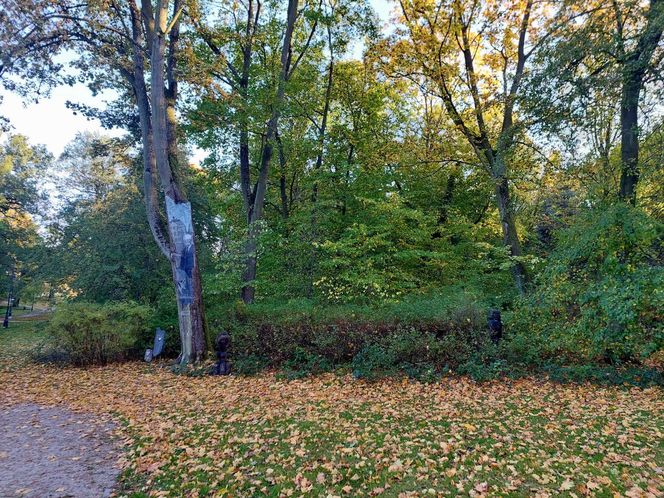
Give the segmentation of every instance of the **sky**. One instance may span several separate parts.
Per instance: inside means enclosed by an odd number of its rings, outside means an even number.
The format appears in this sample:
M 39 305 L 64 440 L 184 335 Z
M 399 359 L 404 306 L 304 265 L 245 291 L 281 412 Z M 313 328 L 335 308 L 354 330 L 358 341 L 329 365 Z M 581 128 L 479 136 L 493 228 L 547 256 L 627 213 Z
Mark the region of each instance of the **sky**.
M 65 106 L 67 101 L 102 107 L 104 102 L 111 99 L 112 94 L 108 93 L 93 97 L 90 91 L 82 84 L 77 84 L 71 87 L 67 86 L 55 88 L 48 97 L 36 102 L 25 103 L 20 97 L 0 88 L 0 115 L 9 119 L 12 126 L 11 132 L 26 135 L 31 143 L 45 145 L 56 157 L 60 155 L 66 146 L 75 136 L 79 132 L 87 131 L 103 133 L 107 135 L 118 136 L 123 134 L 121 130 L 104 130 L 98 120 L 94 119 L 90 120 L 81 114 L 75 114 Z M 383 22 L 388 21 L 393 5 L 388 0 L 369 0 Z

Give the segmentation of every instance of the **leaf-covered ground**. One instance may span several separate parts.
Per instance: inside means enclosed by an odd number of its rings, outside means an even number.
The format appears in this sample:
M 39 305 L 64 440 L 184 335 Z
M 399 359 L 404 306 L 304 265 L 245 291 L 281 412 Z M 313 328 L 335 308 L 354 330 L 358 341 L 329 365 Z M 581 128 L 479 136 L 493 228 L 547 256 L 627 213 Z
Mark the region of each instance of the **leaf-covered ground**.
M 631 389 L 557 384 L 534 380 L 477 384 L 465 379 L 449 379 L 429 385 L 394 380 L 368 384 L 332 374 L 306 380 L 286 381 L 269 374 L 256 377 L 198 378 L 175 376 L 166 369 L 135 363 L 82 370 L 20 365 L 0 371 L 0 403 L 34 402 L 47 405 L 62 404 L 77 410 L 113 415 L 122 424 L 121 435 L 127 446 L 123 491 L 132 496 L 302 496 L 423 496 L 427 495 L 552 496 L 664 496 L 664 392 L 660 389 Z

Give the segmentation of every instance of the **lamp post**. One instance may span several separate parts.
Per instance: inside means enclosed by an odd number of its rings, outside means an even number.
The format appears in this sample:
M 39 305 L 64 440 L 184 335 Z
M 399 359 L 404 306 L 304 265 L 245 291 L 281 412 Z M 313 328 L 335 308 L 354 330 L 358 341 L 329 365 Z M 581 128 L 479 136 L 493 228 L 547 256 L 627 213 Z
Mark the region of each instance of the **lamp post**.
M 13 289 L 14 273 L 12 269 L 10 280 L 10 284 L 7 302 L 7 306 L 3 322 L 3 328 L 9 328 L 9 319 L 12 315 L 11 305 Z
M 11 315 L 11 290 L 8 296 L 6 310 L 3 322 L 3 328 L 8 328 L 9 324 L 9 319 Z

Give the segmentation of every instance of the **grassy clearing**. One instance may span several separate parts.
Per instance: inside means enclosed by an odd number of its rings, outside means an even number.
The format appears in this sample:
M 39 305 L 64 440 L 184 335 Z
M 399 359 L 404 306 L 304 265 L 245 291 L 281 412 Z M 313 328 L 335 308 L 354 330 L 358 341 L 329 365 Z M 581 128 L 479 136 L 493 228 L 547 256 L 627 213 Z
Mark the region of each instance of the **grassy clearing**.
M 7 329 L 0 328 L 0 370 L 9 369 L 14 369 L 28 363 L 32 352 L 40 348 L 47 340 L 44 330 L 44 323 L 37 321 L 24 321 L 12 320 Z
M 661 496 L 664 492 L 664 394 L 660 388 L 645 389 L 566 385 L 530 380 L 477 384 L 462 378 L 429 385 L 391 380 L 369 385 L 344 376 L 329 375 L 288 382 L 268 374 L 256 377 L 196 378 L 174 376 L 165 368 L 133 363 L 88 369 L 63 369 L 43 366 L 19 367 L 0 373 L 1 402 L 34 401 L 47 404 L 62 403 L 77 409 L 112 415 L 122 422 L 119 434 L 128 446 L 123 492 L 129 496 L 422 496 L 426 495 L 555 496 Z M 9 343 L 9 335 L 2 335 L 1 348 L 30 342 L 31 335 L 40 333 L 26 328 Z M 1 357 L 4 363 L 15 361 L 13 356 Z

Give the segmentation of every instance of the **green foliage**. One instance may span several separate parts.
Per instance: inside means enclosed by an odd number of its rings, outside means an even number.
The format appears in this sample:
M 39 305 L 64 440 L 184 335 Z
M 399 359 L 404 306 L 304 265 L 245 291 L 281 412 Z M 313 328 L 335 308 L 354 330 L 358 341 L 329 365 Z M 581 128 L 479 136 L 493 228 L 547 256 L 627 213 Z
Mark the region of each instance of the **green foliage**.
M 39 181 L 52 158 L 44 146 L 31 146 L 23 135 L 10 135 L 0 145 L 0 288 L 3 292 L 12 285 L 15 294 L 20 295 L 22 288 L 33 280 L 36 269 L 34 251 L 41 241 L 32 216 L 39 213 L 43 206 L 44 197 L 39 188 Z
M 659 370 L 653 368 L 641 367 L 633 367 L 617 369 L 609 366 L 587 365 L 571 365 L 567 366 L 553 365 L 548 365 L 544 370 L 551 380 L 559 382 L 568 382 L 581 383 L 590 382 L 607 385 L 618 385 L 637 386 L 644 387 L 656 385 L 660 386 L 664 385 L 664 374 Z
M 603 362 L 614 364 L 641 362 L 664 346 L 664 331 L 660 313 L 664 306 L 664 279 L 663 256 L 661 243 L 664 226 L 641 211 L 623 204 L 592 209 L 580 217 L 574 225 L 560 234 L 557 248 L 551 255 L 537 281 L 537 286 L 532 295 L 525 299 L 511 317 L 511 329 L 515 331 L 518 348 L 540 350 L 542 358 L 566 363 Z
M 326 241 L 320 244 L 321 259 L 320 276 L 314 284 L 324 300 L 334 303 L 351 302 L 361 300 L 365 302 L 378 302 L 397 299 L 402 295 L 420 289 L 427 284 L 435 272 L 436 264 L 445 259 L 445 254 L 435 250 L 431 243 L 435 225 L 434 220 L 426 216 L 422 212 L 404 207 L 396 195 L 386 201 L 360 200 L 364 206 L 362 220 L 346 228 L 337 241 Z M 357 261 L 364 262 L 358 266 Z
M 369 344 L 360 350 L 354 357 L 352 363 L 352 369 L 354 377 L 369 380 L 375 380 L 382 377 L 395 374 L 398 370 L 395 363 L 396 359 L 390 350 L 378 344 Z
M 464 306 L 452 311 L 445 320 L 428 324 L 417 322 L 411 325 L 401 326 L 364 347 L 353 359 L 352 365 L 354 377 L 372 380 L 401 373 L 421 381 L 433 381 L 442 374 L 450 372 L 469 373 L 468 365 L 481 365 L 482 368 L 494 358 L 494 347 L 490 341 L 484 315 L 476 306 Z
M 139 351 L 137 347 L 146 333 L 151 312 L 149 308 L 130 302 L 120 302 L 101 305 L 87 302 L 75 302 L 59 306 L 55 314 L 48 325 L 47 332 L 52 338 L 52 343 L 56 353 L 61 353 L 66 362 L 79 366 L 101 364 L 128 359 Z
M 405 301 L 373 308 L 365 306 L 316 306 L 306 300 L 277 305 L 260 304 L 249 307 L 239 302 L 211 320 L 214 328 L 222 328 L 230 332 L 233 370 L 239 373 L 252 373 L 269 366 L 283 369 L 287 378 L 296 378 L 331 370 L 337 367 L 350 366 L 357 377 L 369 379 L 400 373 L 422 380 L 431 381 L 443 373 L 453 370 L 490 345 L 484 307 L 478 304 L 463 304 L 470 297 L 458 290 L 447 295 L 413 297 Z
M 253 354 L 247 354 L 233 357 L 232 362 L 232 371 L 237 374 L 242 375 L 256 375 L 267 367 L 268 363 L 268 360 L 260 356 Z
M 332 365 L 329 360 L 318 354 L 314 354 L 298 345 L 294 350 L 291 358 L 285 362 L 283 366 L 287 379 L 293 379 L 305 377 L 309 375 L 316 375 L 331 370 Z
M 59 188 L 64 198 L 56 220 L 49 227 L 48 246 L 40 253 L 41 279 L 55 283 L 63 293 L 75 295 L 81 299 L 97 302 L 129 300 L 153 303 L 158 299 L 162 287 L 168 285 L 170 271 L 168 263 L 158 250 L 147 225 L 143 197 L 137 186 L 139 180 L 133 170 L 138 164 L 123 152 L 127 146 L 110 139 L 90 134 L 81 134 L 68 146 L 56 166 L 68 173 Z

